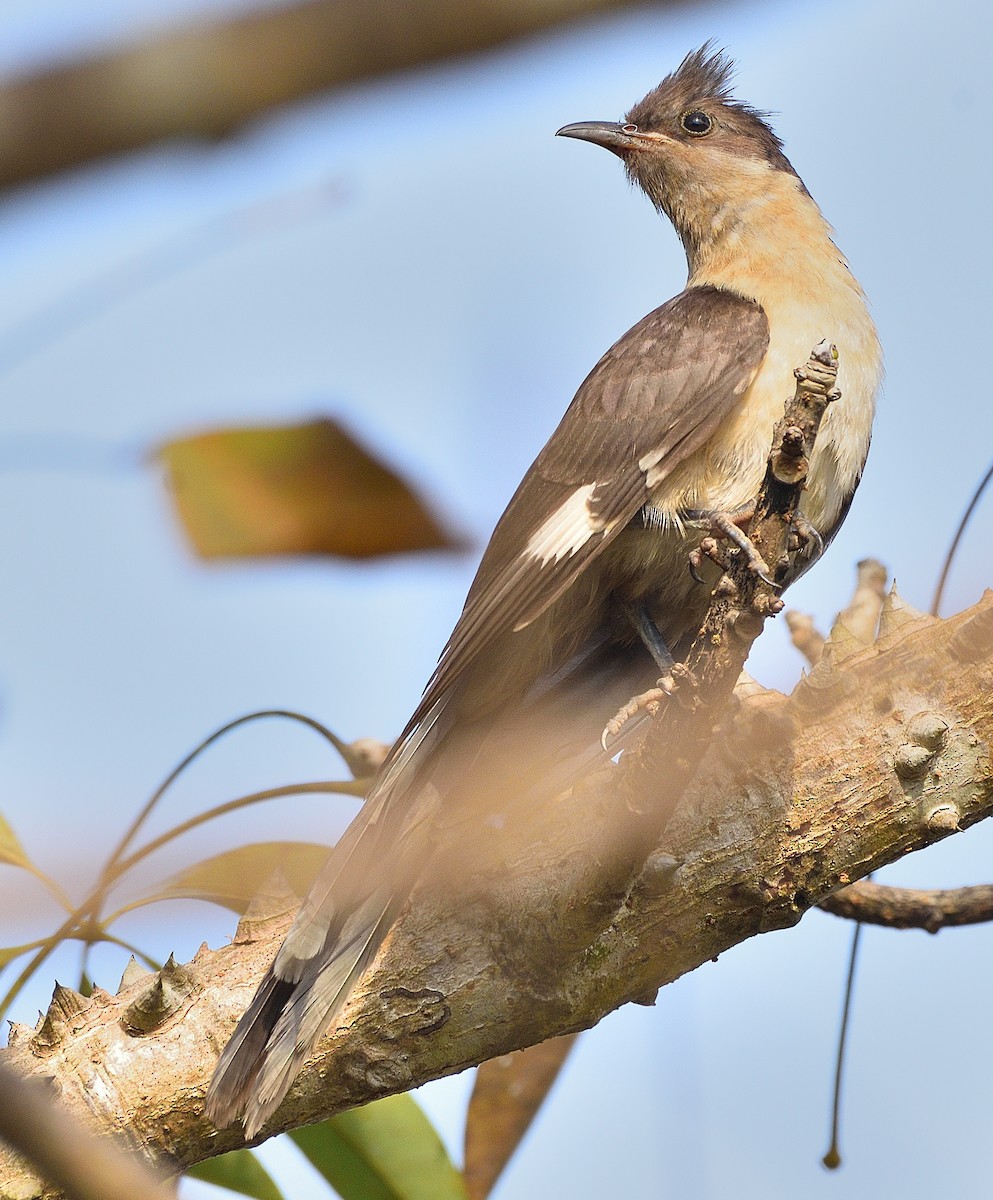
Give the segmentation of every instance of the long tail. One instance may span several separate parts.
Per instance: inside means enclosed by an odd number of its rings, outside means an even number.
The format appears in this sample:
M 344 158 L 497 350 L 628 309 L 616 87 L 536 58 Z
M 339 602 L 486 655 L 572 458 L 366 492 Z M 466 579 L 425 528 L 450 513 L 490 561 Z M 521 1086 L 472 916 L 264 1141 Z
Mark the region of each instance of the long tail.
M 243 1116 L 246 1138 L 253 1139 L 278 1106 L 324 1031 L 339 1015 L 355 983 L 371 963 L 430 854 L 432 826 L 441 807 L 455 818 L 467 808 L 485 811 L 511 797 L 562 791 L 583 771 L 605 760 L 598 741 L 604 724 L 631 694 L 648 686 L 657 671 L 641 646 L 619 647 L 602 642 L 589 647 L 527 704 L 466 729 L 443 704 L 427 715 L 388 762 L 364 806 L 333 851 L 221 1057 L 207 1095 L 207 1115 L 219 1127 Z
M 410 806 L 405 813 L 389 808 L 387 796 L 378 788 L 338 843 L 298 913 L 285 940 L 221 1056 L 207 1094 L 206 1111 L 213 1123 L 222 1128 L 242 1116 L 247 1139 L 253 1138 L 282 1101 L 295 1076 L 325 1030 L 340 1013 L 355 983 L 373 960 L 409 890 L 423 823 L 411 821 Z
M 339 942 L 307 963 L 297 981 L 281 978 L 276 962 L 270 968 L 222 1055 L 207 1096 L 207 1114 L 217 1126 L 226 1126 L 242 1115 L 247 1140 L 254 1137 L 280 1104 L 297 1073 L 329 1024 L 337 1017 L 355 983 L 373 959 L 395 916 L 394 898 L 379 892 L 370 897 L 349 919 Z

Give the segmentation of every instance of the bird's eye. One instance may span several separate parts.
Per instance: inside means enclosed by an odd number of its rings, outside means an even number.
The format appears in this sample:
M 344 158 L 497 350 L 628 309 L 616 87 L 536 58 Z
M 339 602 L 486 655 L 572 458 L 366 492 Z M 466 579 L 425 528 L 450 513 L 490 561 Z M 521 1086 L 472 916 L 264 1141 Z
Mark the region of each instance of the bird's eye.
M 699 110 L 693 110 L 681 115 L 681 126 L 688 133 L 694 136 L 701 137 L 711 132 L 714 123 L 709 115 Z
M 629 123 L 622 126 L 622 131 L 626 134 L 634 134 L 638 132 L 638 125 L 631 123 Z

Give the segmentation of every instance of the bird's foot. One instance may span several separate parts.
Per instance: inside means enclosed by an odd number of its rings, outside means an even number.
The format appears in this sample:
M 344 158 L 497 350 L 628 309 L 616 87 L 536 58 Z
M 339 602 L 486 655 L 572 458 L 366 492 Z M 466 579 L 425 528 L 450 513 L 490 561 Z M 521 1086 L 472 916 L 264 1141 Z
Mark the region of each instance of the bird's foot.
M 824 540 L 815 526 L 805 517 L 799 513 L 795 513 L 791 521 L 789 547 L 791 551 L 802 551 L 813 559 L 819 557 L 824 551 Z
M 608 721 L 601 735 L 601 748 L 609 753 L 611 743 L 617 739 L 624 726 L 634 717 L 643 712 L 653 717 L 657 714 L 662 703 L 671 695 L 675 685 L 670 676 L 660 680 L 658 685 L 632 698 L 620 708 L 616 714 Z M 666 684 L 672 685 L 669 689 Z
M 771 575 L 769 567 L 739 523 L 741 519 L 740 513 L 714 513 L 711 518 L 711 524 L 714 535 L 723 538 L 739 549 L 744 554 L 748 568 L 751 572 L 764 582 L 773 587 L 777 586 Z M 746 520 L 750 520 L 754 512 L 753 508 Z
M 698 548 L 690 553 L 690 573 L 696 582 L 703 582 L 698 571 L 704 557 L 710 558 L 723 570 L 727 570 L 727 560 L 719 545 L 720 541 L 728 542 L 743 553 L 750 571 L 770 586 L 778 586 L 772 578 L 770 569 L 745 531 L 755 513 L 755 507 L 752 503 L 728 512 L 692 512 L 687 514 L 688 520 L 709 523 L 710 536 L 704 537 Z M 806 527 L 797 537 L 801 537 L 814 527 L 805 522 Z
M 680 688 L 696 689 L 697 682 L 691 671 L 682 663 L 673 663 L 672 671 L 658 680 L 656 686 L 638 695 L 632 697 L 607 723 L 601 735 L 601 748 L 609 753 L 611 744 L 617 739 L 625 725 L 633 718 L 643 713 L 651 717 L 655 716 L 663 703 L 674 697 Z

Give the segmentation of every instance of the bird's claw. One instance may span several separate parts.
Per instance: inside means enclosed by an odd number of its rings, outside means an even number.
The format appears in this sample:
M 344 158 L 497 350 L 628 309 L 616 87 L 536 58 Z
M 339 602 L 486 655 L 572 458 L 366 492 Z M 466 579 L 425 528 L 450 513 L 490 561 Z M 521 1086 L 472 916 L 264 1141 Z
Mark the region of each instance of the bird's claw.
M 723 572 L 727 570 L 727 561 L 720 549 L 717 539 L 711 535 L 703 538 L 698 547 L 691 551 L 688 556 L 690 576 L 697 584 L 705 584 L 706 582 L 699 572 L 705 558 L 711 559 Z
M 616 714 L 607 723 L 602 732 L 600 741 L 601 747 L 605 752 L 609 752 L 611 742 L 616 741 L 622 729 L 633 717 L 643 712 L 654 718 L 662 703 L 672 695 L 676 687 L 675 680 L 669 675 L 658 681 L 656 686 L 632 698 L 620 708 Z
M 705 581 L 699 572 L 701 566 L 703 561 L 703 555 L 699 547 L 689 551 L 688 558 L 688 567 L 691 578 L 697 585 L 704 585 Z
M 795 513 L 792 518 L 790 526 L 790 548 L 794 550 L 802 550 L 811 558 L 819 557 L 824 551 L 825 547 L 824 540 L 815 526 L 805 517 L 799 513 Z

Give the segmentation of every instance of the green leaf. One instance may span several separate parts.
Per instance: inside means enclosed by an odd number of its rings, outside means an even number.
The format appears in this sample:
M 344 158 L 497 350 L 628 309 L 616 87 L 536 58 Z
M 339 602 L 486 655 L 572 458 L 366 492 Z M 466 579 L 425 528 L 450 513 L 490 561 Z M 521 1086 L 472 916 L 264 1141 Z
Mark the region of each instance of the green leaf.
M 203 900 L 223 906 L 240 914 L 244 912 L 252 898 L 277 870 L 281 870 L 293 892 L 298 896 L 305 895 L 330 852 L 328 846 L 301 842 L 270 842 L 242 846 L 199 862 L 171 877 L 162 888 L 148 897 L 147 902 L 179 898 Z
M 415 1101 L 407 1095 L 387 1097 L 361 1108 L 343 1113 L 323 1123 L 292 1131 L 289 1136 L 344 1200 L 467 1200 L 462 1177 L 449 1158 L 439 1136 Z
M 30 861 L 13 829 L 5 818 L 0 813 L 0 863 L 24 867 L 30 866 Z
M 158 449 L 167 469 L 179 517 L 196 552 L 205 559 L 299 555 L 337 555 L 358 558 L 456 545 L 411 487 L 390 468 L 375 458 L 334 421 L 322 419 L 291 426 L 226 428 L 174 440 Z
M 260 1200 L 284 1200 L 282 1192 L 257 1158 L 251 1151 L 242 1149 L 233 1151 L 189 1167 L 185 1173 L 190 1177 Z

